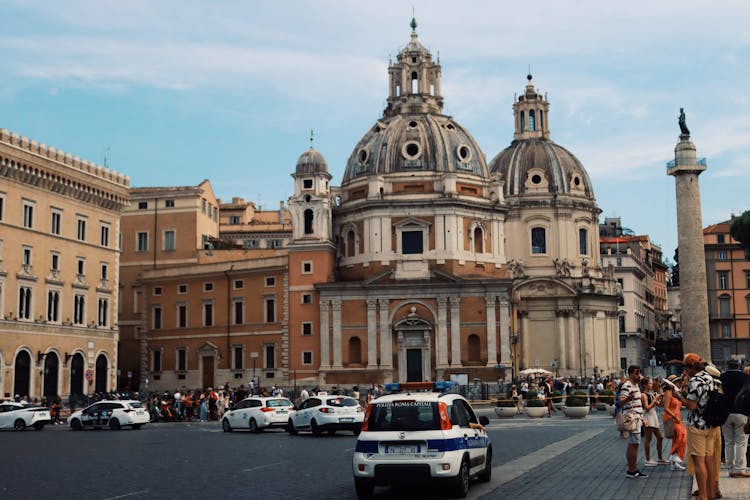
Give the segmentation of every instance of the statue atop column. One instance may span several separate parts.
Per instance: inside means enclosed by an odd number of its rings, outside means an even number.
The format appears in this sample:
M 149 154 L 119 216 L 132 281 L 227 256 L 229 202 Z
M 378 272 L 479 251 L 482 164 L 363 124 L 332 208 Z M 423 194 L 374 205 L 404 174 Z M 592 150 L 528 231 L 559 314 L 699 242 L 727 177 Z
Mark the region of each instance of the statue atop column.
M 678 123 L 681 131 L 681 139 L 683 135 L 687 137 L 684 138 L 689 138 L 690 134 L 690 132 L 686 124 L 686 119 L 684 111 L 684 108 L 680 108 L 680 114 L 678 119 Z

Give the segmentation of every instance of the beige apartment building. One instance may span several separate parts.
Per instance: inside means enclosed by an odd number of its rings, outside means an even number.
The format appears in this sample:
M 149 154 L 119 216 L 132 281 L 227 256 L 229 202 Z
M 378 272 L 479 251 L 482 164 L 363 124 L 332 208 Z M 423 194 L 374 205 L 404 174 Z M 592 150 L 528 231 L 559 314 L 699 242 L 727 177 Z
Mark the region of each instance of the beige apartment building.
M 120 213 L 128 203 L 129 178 L 109 169 L 3 129 L 0 133 L 0 385 L 3 397 L 26 396 L 32 398 L 87 395 L 116 389 L 116 380 L 118 332 L 116 308 L 118 302 Z

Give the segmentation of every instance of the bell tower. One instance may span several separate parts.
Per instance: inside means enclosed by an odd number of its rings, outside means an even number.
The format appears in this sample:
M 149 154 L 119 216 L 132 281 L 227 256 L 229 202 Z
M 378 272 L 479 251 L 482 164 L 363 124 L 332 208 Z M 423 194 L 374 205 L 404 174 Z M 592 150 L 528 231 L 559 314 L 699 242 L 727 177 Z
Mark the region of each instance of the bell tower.
M 419 113 L 441 113 L 443 105 L 440 82 L 441 72 L 439 60 L 435 64 L 429 51 L 418 41 L 416 20 L 412 18 L 410 25 L 412 29 L 410 42 L 398 53 L 396 63 L 389 62 L 388 72 L 389 78 L 389 93 L 384 117 L 390 117 L 398 114 Z
M 546 97 L 539 94 L 532 83 L 532 75 L 528 73 L 527 77 L 528 83 L 525 88 L 525 92 L 519 96 L 513 106 L 515 121 L 515 127 L 514 140 L 533 139 L 550 139 L 548 120 L 549 103 Z
M 317 243 L 332 240 L 332 226 L 330 190 L 330 181 L 332 177 L 328 172 L 326 162 L 323 156 L 311 146 L 309 150 L 302 154 L 297 162 L 295 173 L 291 175 L 295 180 L 294 196 L 290 197 L 288 205 L 292 219 L 293 233 L 292 238 L 295 244 L 307 242 Z

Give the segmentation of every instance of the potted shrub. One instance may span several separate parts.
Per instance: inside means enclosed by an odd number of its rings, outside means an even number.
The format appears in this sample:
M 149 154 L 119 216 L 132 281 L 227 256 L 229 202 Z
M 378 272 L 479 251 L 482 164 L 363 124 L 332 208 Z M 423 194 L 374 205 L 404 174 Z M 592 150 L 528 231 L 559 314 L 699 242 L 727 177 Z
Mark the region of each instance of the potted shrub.
M 585 391 L 576 391 L 567 396 L 564 412 L 567 417 L 574 418 L 585 418 L 589 412 L 588 397 Z
M 505 399 L 499 399 L 496 404 L 495 412 L 498 417 L 503 418 L 513 418 L 518 412 L 517 404 L 515 400 L 509 398 Z
M 614 417 L 615 413 L 615 408 L 614 404 L 615 392 L 609 389 L 605 389 L 599 393 L 599 401 L 604 403 L 606 409 L 610 415 Z
M 547 413 L 547 409 L 545 406 L 544 400 L 538 398 L 538 390 L 529 390 L 526 395 L 525 402 L 526 410 L 526 415 L 530 418 L 539 418 L 544 417 Z

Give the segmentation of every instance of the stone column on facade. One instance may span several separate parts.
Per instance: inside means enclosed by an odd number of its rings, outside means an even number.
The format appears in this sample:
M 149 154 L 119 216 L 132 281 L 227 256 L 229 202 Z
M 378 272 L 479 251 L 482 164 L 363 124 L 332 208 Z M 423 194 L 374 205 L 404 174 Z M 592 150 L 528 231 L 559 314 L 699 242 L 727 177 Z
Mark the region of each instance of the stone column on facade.
M 578 330 L 576 327 L 576 319 L 572 310 L 567 319 L 567 333 L 569 341 L 568 344 L 568 363 L 567 368 L 570 370 L 580 370 L 580 358 L 578 352 L 579 343 L 578 340 Z
M 529 320 L 528 318 L 529 312 L 525 310 L 520 311 L 521 319 L 521 330 L 520 334 L 521 338 L 521 345 L 522 355 L 520 358 L 519 363 L 526 367 L 531 367 L 530 355 Z
M 557 360 L 557 365 L 558 369 L 563 369 L 567 368 L 567 360 L 566 349 L 567 351 L 566 332 L 567 328 L 566 321 L 568 314 L 568 310 L 557 310 L 556 312 L 557 318 L 556 325 L 558 337 Z
M 450 319 L 451 325 L 451 355 L 450 366 L 453 367 L 461 366 L 460 320 L 460 297 L 450 297 L 450 311 L 451 315 Z
M 485 296 L 486 314 L 487 342 L 487 367 L 495 367 L 497 364 L 497 333 L 496 306 L 497 298 L 493 295 Z
M 380 229 L 381 249 L 380 255 L 383 262 L 392 259 L 394 253 L 392 245 L 392 234 L 390 229 L 391 225 L 391 217 L 382 217 Z M 392 362 L 388 364 L 392 366 Z
M 710 338 L 708 319 L 708 308 L 706 266 L 701 213 L 699 175 L 707 168 L 703 160 L 700 165 L 697 159 L 695 146 L 690 140 L 689 133 L 680 135 L 680 141 L 675 148 L 675 164 L 667 169 L 667 174 L 675 176 L 678 244 L 680 263 L 680 292 L 683 353 L 694 352 L 707 361 L 711 361 Z
M 380 366 L 383 368 L 392 368 L 393 364 L 392 349 L 392 337 L 391 330 L 388 318 L 388 299 L 379 299 L 378 302 L 380 317 Z
M 320 304 L 320 364 L 320 369 L 325 370 L 330 369 L 330 355 L 329 322 L 329 301 L 321 299 Z
M 332 301 L 333 317 L 333 368 L 343 368 L 342 359 L 342 324 L 341 313 L 342 303 L 340 299 L 335 299 Z
M 507 365 L 512 364 L 511 343 L 510 305 L 510 303 L 506 300 L 501 299 L 499 303 L 500 321 L 500 333 L 499 337 L 500 343 L 500 362 Z
M 367 343 L 368 347 L 367 352 L 367 368 L 373 368 L 377 366 L 377 336 L 376 311 L 377 301 L 374 299 L 367 299 Z
M 437 297 L 438 312 L 437 331 L 436 348 L 435 346 L 437 368 L 441 369 L 448 366 L 448 347 L 447 324 L 447 297 Z

